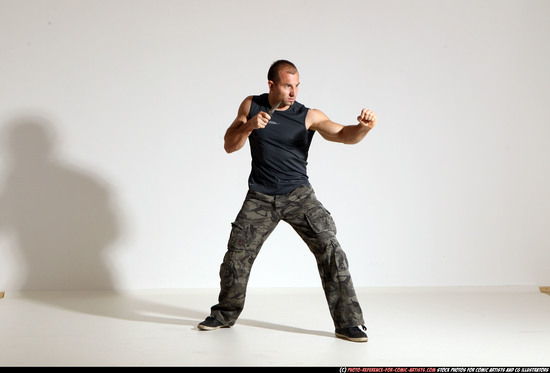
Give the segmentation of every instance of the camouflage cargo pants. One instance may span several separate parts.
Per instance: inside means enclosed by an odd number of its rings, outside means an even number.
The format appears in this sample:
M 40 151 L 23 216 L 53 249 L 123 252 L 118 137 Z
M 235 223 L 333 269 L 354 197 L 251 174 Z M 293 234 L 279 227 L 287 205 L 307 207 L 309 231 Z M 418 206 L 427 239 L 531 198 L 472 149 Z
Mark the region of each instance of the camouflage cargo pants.
M 250 190 L 236 219 L 233 223 L 227 250 L 220 268 L 221 287 L 217 304 L 211 308 L 211 316 L 225 325 L 233 325 L 244 308 L 247 285 L 252 265 L 265 241 L 281 220 L 289 223 L 305 242 L 315 257 L 329 309 L 336 328 L 350 327 L 364 324 L 362 313 L 348 268 L 348 261 L 336 238 L 336 227 L 330 214 L 316 198 L 313 189 L 309 186 L 303 186 L 286 195 L 270 196 Z

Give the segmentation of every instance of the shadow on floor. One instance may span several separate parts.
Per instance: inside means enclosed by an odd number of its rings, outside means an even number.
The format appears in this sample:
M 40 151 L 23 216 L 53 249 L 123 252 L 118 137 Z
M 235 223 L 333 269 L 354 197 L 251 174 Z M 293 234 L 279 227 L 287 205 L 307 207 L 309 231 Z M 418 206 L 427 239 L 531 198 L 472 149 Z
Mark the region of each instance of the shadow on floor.
M 206 316 L 205 312 L 182 307 L 169 305 L 141 299 L 134 296 L 114 291 L 88 291 L 84 292 L 70 291 L 58 292 L 42 291 L 22 292 L 25 298 L 41 304 L 80 313 L 132 321 L 187 326 L 198 332 L 207 333 L 198 329 L 197 326 Z M 241 325 L 289 333 L 303 334 L 334 338 L 334 334 L 330 332 L 306 329 L 262 321 L 241 318 L 234 327 Z

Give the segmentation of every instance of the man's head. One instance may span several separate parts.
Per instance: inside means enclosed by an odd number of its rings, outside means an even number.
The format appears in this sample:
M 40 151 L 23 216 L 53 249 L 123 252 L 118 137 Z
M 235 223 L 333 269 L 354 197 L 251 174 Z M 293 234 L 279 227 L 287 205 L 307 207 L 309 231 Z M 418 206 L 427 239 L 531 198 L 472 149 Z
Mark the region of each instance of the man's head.
M 270 68 L 268 72 L 268 80 L 276 83 L 279 82 L 279 72 L 282 71 L 286 73 L 293 74 L 297 74 L 298 72 L 296 66 L 292 62 L 285 60 L 278 60 L 273 63 Z
M 272 64 L 268 72 L 268 83 L 270 91 L 269 94 L 271 103 L 274 104 L 277 102 L 282 101 L 281 108 L 292 105 L 295 101 L 298 92 L 299 80 L 299 76 L 297 68 L 292 62 L 285 60 L 278 60 Z

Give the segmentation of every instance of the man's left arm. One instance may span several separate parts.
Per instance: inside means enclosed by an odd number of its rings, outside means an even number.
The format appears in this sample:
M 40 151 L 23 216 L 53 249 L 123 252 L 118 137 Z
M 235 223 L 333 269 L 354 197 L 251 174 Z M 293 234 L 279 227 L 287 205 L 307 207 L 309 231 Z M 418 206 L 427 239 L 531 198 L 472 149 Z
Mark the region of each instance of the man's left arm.
M 308 129 L 318 131 L 322 137 L 329 141 L 338 142 L 346 144 L 355 144 L 361 141 L 366 135 L 376 124 L 377 119 L 375 113 L 367 109 L 363 109 L 357 119 L 359 123 L 355 125 L 341 125 L 330 120 L 322 111 L 315 109 L 309 109 L 306 119 L 306 124 Z

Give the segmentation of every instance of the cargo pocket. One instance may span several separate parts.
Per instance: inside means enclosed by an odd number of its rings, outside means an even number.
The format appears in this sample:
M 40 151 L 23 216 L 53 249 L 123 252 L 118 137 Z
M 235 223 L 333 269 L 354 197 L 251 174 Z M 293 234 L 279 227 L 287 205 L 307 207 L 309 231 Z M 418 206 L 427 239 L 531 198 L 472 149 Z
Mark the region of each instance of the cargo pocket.
M 306 218 L 309 225 L 316 234 L 327 233 L 334 235 L 336 235 L 336 226 L 330 212 L 323 207 L 320 206 L 306 213 Z
M 232 222 L 232 229 L 229 240 L 228 245 L 228 250 L 245 250 L 247 247 L 249 239 L 249 235 L 248 230 L 249 224 L 244 224 L 241 222 Z

